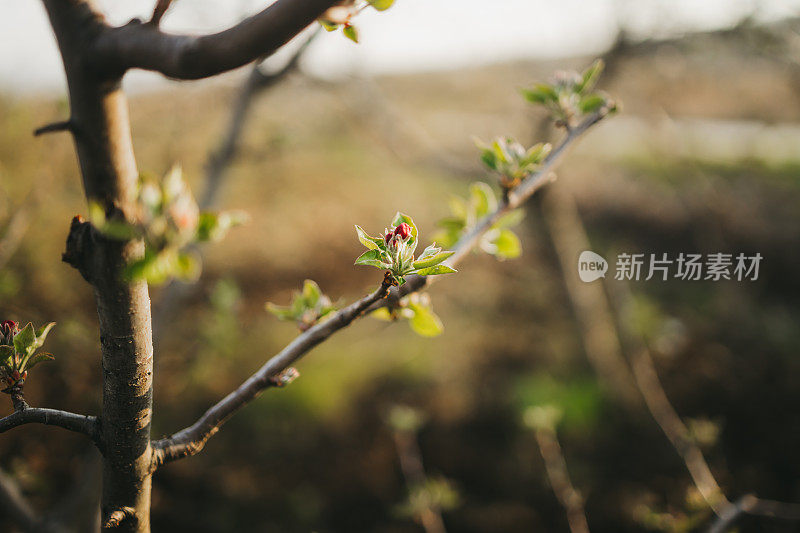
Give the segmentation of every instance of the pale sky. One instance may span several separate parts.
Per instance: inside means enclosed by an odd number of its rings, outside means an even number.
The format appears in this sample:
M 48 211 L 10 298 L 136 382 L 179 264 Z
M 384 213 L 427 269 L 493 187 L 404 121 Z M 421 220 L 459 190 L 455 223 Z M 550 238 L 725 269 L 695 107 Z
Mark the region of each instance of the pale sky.
M 620 24 L 643 35 L 669 35 L 688 30 L 712 29 L 731 25 L 758 6 L 758 18 L 772 19 L 800 14 L 800 0 L 396 0 L 395 6 L 382 14 L 367 9 L 356 21 L 362 39 L 358 46 L 338 34 L 326 34 L 316 41 L 304 60 L 304 68 L 316 75 L 326 77 L 351 74 L 365 74 L 446 69 L 517 59 L 587 55 L 600 52 L 612 42 Z M 64 86 L 62 66 L 41 3 L 35 0 L 0 0 L 0 92 L 62 92 Z M 175 5 L 161 24 L 166 31 L 205 33 L 223 29 L 245 15 L 261 9 L 272 2 L 255 0 L 175 0 Z M 147 19 L 156 0 L 99 1 L 111 22 L 121 24 L 135 16 Z M 159 74 L 135 73 L 126 77 L 126 84 L 135 89 L 158 88 L 163 82 Z

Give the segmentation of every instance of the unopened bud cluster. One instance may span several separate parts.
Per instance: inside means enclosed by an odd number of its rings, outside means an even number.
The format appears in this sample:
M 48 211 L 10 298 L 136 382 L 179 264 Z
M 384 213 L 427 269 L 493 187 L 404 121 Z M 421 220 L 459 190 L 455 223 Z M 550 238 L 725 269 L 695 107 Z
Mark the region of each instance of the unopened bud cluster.
M 42 353 L 35 354 L 36 350 L 43 344 L 47 334 L 54 324 L 50 323 L 35 331 L 31 322 L 21 329 L 17 322 L 10 320 L 0 322 L 0 380 L 6 387 L 3 392 L 12 392 L 16 387 L 20 389 L 28 375 L 28 371 L 40 362 L 53 358 L 50 354 Z

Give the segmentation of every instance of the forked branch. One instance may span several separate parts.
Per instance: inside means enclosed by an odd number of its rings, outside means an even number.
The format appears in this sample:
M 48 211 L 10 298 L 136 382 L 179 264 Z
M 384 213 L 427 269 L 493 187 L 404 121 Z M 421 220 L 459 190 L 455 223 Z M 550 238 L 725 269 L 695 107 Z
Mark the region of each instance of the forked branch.
M 279 353 L 270 359 L 238 388 L 209 409 L 196 423 L 168 438 L 153 442 L 153 468 L 174 460 L 197 454 L 228 418 L 272 384 L 270 380 L 313 348 L 360 316 L 379 307 L 396 303 L 401 297 L 424 288 L 429 283 L 426 277 L 410 276 L 400 290 L 392 289 L 387 275 L 378 290 L 334 314 L 329 320 L 315 325 L 297 337 Z M 504 214 L 517 207 L 551 179 L 551 172 L 579 137 L 606 116 L 607 111 L 601 110 L 590 115 L 576 127 L 570 130 L 566 136 L 544 161 L 539 170 L 531 174 L 501 202 L 497 209 L 479 221 L 475 227 L 459 240 L 454 248 L 455 254 L 445 263 L 453 266 L 464 258 L 480 241 L 481 236 Z
M 161 31 L 157 25 L 135 20 L 121 27 L 106 27 L 97 38 L 92 49 L 92 56 L 101 71 L 115 75 L 119 75 L 133 68 L 156 71 L 175 79 L 199 79 L 213 76 L 242 66 L 272 53 L 290 40 L 332 6 L 337 0 L 279 0 L 264 10 L 219 33 L 202 36 L 176 35 Z

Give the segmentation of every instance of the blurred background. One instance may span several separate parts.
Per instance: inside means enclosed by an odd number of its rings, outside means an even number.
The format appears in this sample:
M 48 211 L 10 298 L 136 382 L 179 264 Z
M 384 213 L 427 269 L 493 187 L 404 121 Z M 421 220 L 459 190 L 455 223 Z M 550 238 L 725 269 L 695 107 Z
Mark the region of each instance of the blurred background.
M 403 320 L 395 324 L 365 318 L 327 341 L 297 365 L 302 376 L 285 389 L 269 391 L 229 421 L 201 454 L 158 470 L 153 489 L 153 531 L 435 532 L 442 522 L 449 532 L 564 531 L 582 514 L 593 531 L 700 531 L 715 520 L 678 449 L 701 450 L 716 483 L 731 501 L 747 494 L 800 503 L 800 327 L 800 36 L 799 1 L 661 1 L 399 0 L 390 11 L 359 16 L 359 46 L 339 34 L 304 35 L 257 70 L 247 67 L 210 81 L 178 83 L 140 72 L 126 78 L 139 169 L 158 176 L 179 162 L 200 200 L 213 207 L 246 209 L 252 221 L 206 249 L 202 277 L 194 286 L 153 287 L 156 346 L 154 438 L 165 436 L 193 421 L 293 338 L 298 330 L 266 312 L 265 301 L 286 305 L 308 277 L 334 300 L 353 301 L 378 283 L 377 271 L 351 265 L 361 249 L 352 225 L 378 233 L 399 209 L 413 216 L 423 236 L 433 234 L 453 195 L 464 196 L 474 180 L 494 181 L 482 166 L 472 139 L 511 135 L 525 144 L 560 138 L 542 112 L 523 102 L 518 90 L 564 69 L 584 69 L 598 56 L 608 65 L 598 85 L 622 102 L 622 111 L 589 132 L 558 170 L 558 180 L 529 202 L 519 233 L 523 255 L 507 262 L 477 253 L 429 291 L 445 331 L 434 339 L 417 336 Z M 91 288 L 60 259 L 71 216 L 86 211 L 72 142 L 65 134 L 32 138 L 34 128 L 67 116 L 63 71 L 39 2 L 6 2 L 0 10 L 0 319 L 58 323 L 44 346 L 57 360 L 37 368 L 25 387 L 30 404 L 90 413 L 101 410 L 101 378 L 97 320 Z M 32 424 L 0 436 L 0 488 L 13 479 L 36 508 L 87 532 L 96 514 L 98 462 L 85 438 Z M 588 285 L 578 282 L 576 256 L 586 248 L 609 258 L 626 253 L 760 253 L 764 258 L 756 281 L 607 281 Z M 163 23 L 166 29 L 201 33 L 226 27 L 265 2 L 178 1 Z M 736 523 L 740 531 L 798 531 L 797 521 L 746 516 Z M 111 21 L 148 16 L 153 2 L 105 3 Z M 0 531 L 15 531 L 5 514 Z

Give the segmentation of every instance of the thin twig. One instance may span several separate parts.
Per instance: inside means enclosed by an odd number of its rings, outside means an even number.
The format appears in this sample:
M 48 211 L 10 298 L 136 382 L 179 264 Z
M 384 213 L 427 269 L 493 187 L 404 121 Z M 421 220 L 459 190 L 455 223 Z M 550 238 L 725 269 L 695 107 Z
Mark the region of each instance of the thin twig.
M 285 381 L 281 375 L 290 365 L 316 346 L 363 314 L 373 303 L 386 297 L 392 282 L 387 272 L 381 285 L 375 292 L 340 310 L 329 319 L 312 327 L 297 337 L 280 352 L 267 361 L 260 369 L 235 390 L 209 409 L 196 423 L 168 438 L 154 442 L 153 467 L 181 458 L 194 455 L 201 451 L 209 438 L 218 432 L 220 427 L 227 419 L 266 389 Z
M 570 480 L 565 460 L 554 429 L 547 427 L 540 427 L 535 430 L 535 436 L 544 461 L 546 471 L 553 492 L 566 511 L 569 526 L 572 533 L 590 533 L 583 505 L 583 499 L 579 492 L 575 489 Z
M 66 131 L 73 131 L 73 123 L 70 119 L 65 121 L 60 121 L 51 123 L 38 128 L 34 131 L 33 136 L 39 136 L 45 134 Z

